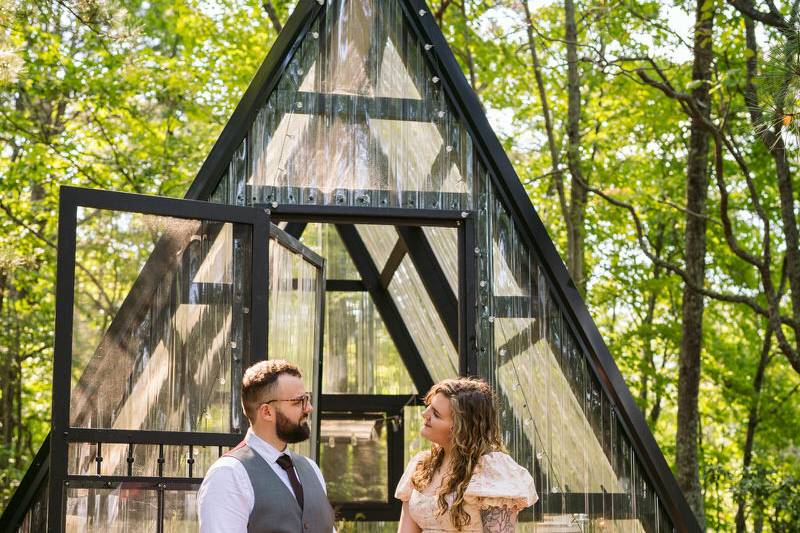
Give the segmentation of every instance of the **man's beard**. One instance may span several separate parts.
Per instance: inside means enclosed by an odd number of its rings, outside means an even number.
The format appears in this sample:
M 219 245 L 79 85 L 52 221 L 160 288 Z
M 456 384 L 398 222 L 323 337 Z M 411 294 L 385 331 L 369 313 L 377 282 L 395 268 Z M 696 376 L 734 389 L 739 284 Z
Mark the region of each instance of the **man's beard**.
M 276 411 L 276 433 L 278 438 L 287 443 L 297 443 L 307 440 L 310 436 L 310 428 L 306 419 L 296 423 L 293 422 L 279 411 Z

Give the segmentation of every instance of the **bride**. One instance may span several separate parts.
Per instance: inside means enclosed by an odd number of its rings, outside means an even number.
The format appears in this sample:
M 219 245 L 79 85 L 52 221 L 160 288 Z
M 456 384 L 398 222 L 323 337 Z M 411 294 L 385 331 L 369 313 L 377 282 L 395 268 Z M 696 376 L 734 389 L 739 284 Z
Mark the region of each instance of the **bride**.
M 514 531 L 518 512 L 535 503 L 538 499 L 531 474 L 502 451 L 497 418 L 497 409 L 493 392 L 486 382 L 472 378 L 445 379 L 432 387 L 424 399 L 427 407 L 423 413 L 424 424 L 420 434 L 432 443 L 431 450 L 419 453 L 411 459 L 396 489 L 395 497 L 403 502 L 398 533 L 422 533 L 450 531 L 474 531 L 505 533 Z

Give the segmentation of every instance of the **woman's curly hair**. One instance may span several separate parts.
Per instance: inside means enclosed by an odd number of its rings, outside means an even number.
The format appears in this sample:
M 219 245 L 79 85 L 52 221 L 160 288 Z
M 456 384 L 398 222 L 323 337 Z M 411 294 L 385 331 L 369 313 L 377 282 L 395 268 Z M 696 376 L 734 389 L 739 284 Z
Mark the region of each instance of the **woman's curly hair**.
M 443 473 L 443 480 L 438 495 L 438 517 L 449 511 L 452 524 L 459 530 L 470 523 L 470 516 L 464 509 L 464 495 L 475 468 L 482 456 L 493 451 L 502 451 L 497 415 L 497 406 L 493 391 L 485 381 L 473 378 L 445 379 L 434 385 L 426 395 L 425 402 L 427 406 L 436 394 L 441 393 L 450 400 L 453 424 L 452 431 L 452 446 L 449 471 Z M 419 462 L 412 478 L 413 485 L 419 491 L 423 491 L 430 483 L 437 469 L 441 467 L 444 459 L 444 450 L 434 442 L 430 455 Z M 448 506 L 446 496 L 454 493 L 452 505 Z

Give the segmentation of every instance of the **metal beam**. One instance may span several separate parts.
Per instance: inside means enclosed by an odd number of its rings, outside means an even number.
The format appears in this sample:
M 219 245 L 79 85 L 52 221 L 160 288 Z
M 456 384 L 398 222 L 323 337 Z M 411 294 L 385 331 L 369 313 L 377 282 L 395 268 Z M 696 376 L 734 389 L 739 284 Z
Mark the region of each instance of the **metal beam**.
M 380 278 L 381 285 L 384 289 L 388 288 L 392 278 L 402 262 L 407 252 L 407 249 L 402 239 L 398 239 L 389 256 L 387 259 L 386 263 L 381 271 Z
M 337 224 L 336 228 L 345 246 L 365 284 L 379 312 L 418 391 L 424 393 L 432 387 L 433 381 L 397 307 L 386 288 L 381 285 L 380 275 L 363 241 L 354 226 L 349 224 Z
M 405 245 L 411 259 L 419 274 L 424 286 L 434 305 L 453 345 L 457 348 L 459 347 L 458 329 L 458 302 L 429 242 L 422 227 L 398 226 L 396 229 Z

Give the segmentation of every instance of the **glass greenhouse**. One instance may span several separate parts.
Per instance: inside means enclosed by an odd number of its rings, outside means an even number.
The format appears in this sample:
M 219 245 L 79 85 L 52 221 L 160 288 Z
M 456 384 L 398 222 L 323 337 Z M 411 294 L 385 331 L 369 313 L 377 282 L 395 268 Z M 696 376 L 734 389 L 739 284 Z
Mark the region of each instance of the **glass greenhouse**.
M 623 531 L 655 533 L 699 530 L 681 492 L 598 331 L 424 0 L 301 0 L 183 200 L 65 187 L 61 190 L 52 431 L 2 517 L 2 531 L 196 532 L 196 491 L 209 464 L 239 442 L 248 426 L 240 407 L 239 388 L 243 368 L 262 358 L 287 358 L 301 367 L 314 392 L 313 438 L 296 449 L 319 462 L 343 531 L 395 531 L 401 505 L 392 495 L 408 458 L 425 446 L 418 435 L 422 397 L 435 381 L 459 375 L 478 375 L 492 384 L 500 400 L 501 427 L 509 454 L 533 473 L 541 500 L 520 515 L 520 531 Z

